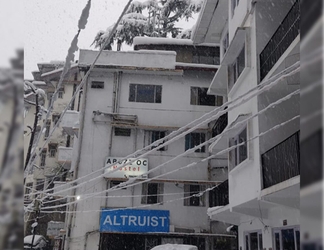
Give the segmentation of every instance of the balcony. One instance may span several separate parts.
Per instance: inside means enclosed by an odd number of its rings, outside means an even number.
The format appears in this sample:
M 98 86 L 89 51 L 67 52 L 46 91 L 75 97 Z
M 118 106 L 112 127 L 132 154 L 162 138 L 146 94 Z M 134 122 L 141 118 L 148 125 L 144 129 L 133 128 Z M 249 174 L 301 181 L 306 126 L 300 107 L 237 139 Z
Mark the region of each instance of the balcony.
M 300 175 L 300 160 L 299 137 L 299 131 L 288 138 L 266 152 L 261 155 L 262 166 L 263 184 L 263 189 L 265 189 L 272 186 L 285 181 L 294 177 Z
M 294 40 L 298 36 L 299 32 L 300 22 L 300 12 L 299 1 L 297 0 L 291 8 L 267 44 L 263 50 L 260 54 L 260 81 L 262 81 L 276 63 Z
M 70 168 L 72 159 L 72 149 L 74 148 L 68 147 L 58 147 L 58 162 L 62 164 L 63 164 L 63 168 L 68 169 Z
M 209 191 L 209 207 L 226 206 L 228 203 L 229 205 L 229 195 L 228 184 L 228 180 L 227 180 L 223 182 L 215 188 L 213 190 Z
M 62 118 L 60 126 L 61 126 L 66 133 L 72 136 L 77 135 L 79 127 L 79 112 L 71 110 L 67 110 L 67 111 Z

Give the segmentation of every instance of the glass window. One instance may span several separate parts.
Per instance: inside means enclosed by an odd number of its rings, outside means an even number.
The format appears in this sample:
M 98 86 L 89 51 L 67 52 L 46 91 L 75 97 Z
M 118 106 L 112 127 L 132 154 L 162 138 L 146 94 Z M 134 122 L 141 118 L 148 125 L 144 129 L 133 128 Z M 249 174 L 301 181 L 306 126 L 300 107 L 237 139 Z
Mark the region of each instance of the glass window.
M 162 86 L 158 85 L 154 85 L 134 84 L 130 84 L 129 90 L 129 101 L 132 102 L 154 103 L 161 103 L 162 93 Z
M 216 97 L 219 97 L 214 95 L 209 95 L 207 94 L 208 88 L 192 87 L 191 86 L 191 90 L 190 103 L 191 105 L 195 105 L 210 106 L 216 106 Z
M 92 81 L 91 84 L 91 88 L 99 89 L 103 89 L 104 87 L 104 82 L 100 81 Z
M 205 133 L 190 133 L 185 136 L 185 150 L 187 150 L 193 148 L 198 145 L 199 145 L 204 142 L 205 142 Z M 205 146 L 204 146 L 199 149 L 196 149 L 195 152 L 205 152 Z
M 54 157 L 56 156 L 57 148 L 57 144 L 49 144 L 49 157 L 53 158 Z
M 154 142 L 163 138 L 166 136 L 166 132 L 164 131 L 145 131 L 149 134 L 147 134 L 149 138 L 148 138 L 149 140 L 148 145 L 153 143 Z M 166 151 L 167 149 L 166 145 L 165 147 L 163 147 L 157 150 L 160 151 Z M 158 146 L 153 146 L 152 149 L 156 147 Z M 161 143 L 159 145 L 163 143 L 161 141 Z
M 142 186 L 142 195 L 141 204 L 151 204 L 162 203 L 163 201 L 164 183 L 143 183 Z
M 115 136 L 130 136 L 131 134 L 131 129 L 125 128 L 121 128 L 115 127 L 114 132 L 115 132 Z
M 231 150 L 229 156 L 230 154 L 230 162 L 231 170 L 242 162 L 247 159 L 247 153 L 248 155 L 247 147 L 247 143 L 244 143 L 244 144 Z M 235 146 L 247 141 L 247 128 L 245 127 L 238 135 L 234 137 L 229 140 L 229 145 L 230 147 Z
M 206 189 L 205 185 L 204 185 L 185 184 L 184 185 L 184 197 L 188 197 L 189 198 L 184 199 L 184 206 L 205 206 L 205 193 L 204 193 L 201 195 L 199 195 L 199 193 L 206 190 Z

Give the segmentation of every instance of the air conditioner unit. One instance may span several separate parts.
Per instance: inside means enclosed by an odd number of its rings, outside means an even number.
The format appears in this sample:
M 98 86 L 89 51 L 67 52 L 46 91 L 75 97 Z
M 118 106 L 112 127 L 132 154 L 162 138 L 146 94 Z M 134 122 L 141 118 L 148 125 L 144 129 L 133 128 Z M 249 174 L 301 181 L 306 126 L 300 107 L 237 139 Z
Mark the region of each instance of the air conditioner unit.
M 200 228 L 194 228 L 194 232 L 196 233 L 200 233 Z

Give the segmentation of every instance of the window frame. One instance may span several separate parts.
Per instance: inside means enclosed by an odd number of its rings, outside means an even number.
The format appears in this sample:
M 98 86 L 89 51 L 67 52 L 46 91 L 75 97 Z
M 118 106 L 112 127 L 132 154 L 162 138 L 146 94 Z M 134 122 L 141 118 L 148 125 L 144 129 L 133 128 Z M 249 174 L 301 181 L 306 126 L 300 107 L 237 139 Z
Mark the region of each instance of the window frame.
M 184 184 L 184 206 L 204 207 L 206 206 L 206 195 L 205 191 L 201 196 L 194 197 L 190 197 L 194 195 L 194 194 L 198 194 L 206 190 L 206 185 L 196 184 Z M 198 190 L 200 191 L 192 191 L 191 188 L 193 187 L 198 187 Z M 186 198 L 189 197 L 191 198 Z M 198 199 L 198 204 L 197 202 Z
M 48 145 L 49 158 L 55 158 L 58 150 L 58 145 L 53 143 L 49 144 Z
M 297 238 L 296 233 L 298 231 L 300 236 L 300 227 L 298 226 L 287 226 L 285 227 L 281 227 L 273 228 L 272 231 L 273 246 L 273 250 L 281 250 L 283 249 L 282 238 L 282 230 L 293 230 L 294 238 L 294 240 L 295 250 L 299 250 L 297 246 L 298 246 Z M 279 234 L 279 249 L 277 249 L 276 242 L 276 234 Z M 299 238 L 299 246 L 301 245 L 300 240 Z
M 229 164 L 230 168 L 229 171 L 231 171 L 245 161 L 249 159 L 249 148 L 248 143 L 247 141 L 249 137 L 248 130 L 248 125 L 246 124 L 243 128 L 239 130 L 239 131 L 235 136 L 230 138 L 229 141 L 229 147 L 235 146 L 241 143 L 240 141 L 241 137 L 240 139 L 241 134 L 245 131 L 246 137 L 245 144 L 235 148 L 236 149 L 232 149 L 229 153 Z M 240 152 L 242 147 L 246 148 L 245 149 L 245 154 L 244 159 L 240 159 L 240 154 L 243 152 Z M 234 157 L 234 161 L 233 159 Z
M 114 127 L 114 136 L 120 136 L 127 137 L 131 137 L 131 130 L 130 128 Z M 126 132 L 127 130 L 127 134 Z
M 50 131 L 51 123 L 51 119 L 48 119 L 45 124 L 45 130 L 46 128 L 44 135 L 45 140 L 47 138 L 48 138 Z
M 257 234 L 257 240 L 258 250 L 263 250 L 263 238 L 262 230 L 255 230 L 253 231 L 245 231 L 244 234 L 244 250 L 250 250 L 251 248 L 251 234 Z M 261 237 L 261 242 L 260 241 L 260 235 Z M 262 244 L 261 246 L 260 243 Z
M 91 87 L 90 85 L 91 89 L 104 89 L 104 84 L 105 86 L 104 81 L 91 81 Z
M 185 136 L 185 151 L 186 151 L 193 148 L 198 145 L 199 145 L 207 140 L 206 139 L 207 136 L 205 132 L 191 132 Z M 207 145 L 203 146 L 199 149 L 197 149 L 196 148 L 195 153 L 205 153 L 206 151 L 206 146 Z M 199 134 L 199 140 L 198 144 L 196 143 L 195 142 L 195 136 L 198 136 Z
M 129 85 L 129 96 L 128 100 L 129 102 L 144 103 L 150 103 L 161 104 L 162 102 L 162 85 L 145 84 L 131 83 Z M 141 87 L 144 89 L 140 91 L 145 91 L 144 88 L 147 87 L 147 88 L 151 87 L 155 88 L 153 90 L 153 101 L 144 101 L 139 97 L 139 87 Z M 152 96 L 149 97 L 152 98 Z
M 161 139 L 165 137 L 165 135 L 166 137 L 168 132 L 164 130 L 145 130 L 144 133 L 145 133 L 144 136 L 145 137 L 144 140 L 145 141 L 144 144 L 146 146 L 150 145 L 156 141 Z M 161 148 L 156 151 L 167 151 L 168 147 L 169 146 L 165 146 Z M 166 140 L 162 140 L 164 141 L 160 143 L 161 144 L 155 146 L 151 146 L 151 150 L 157 147 L 163 143 L 167 141 Z M 157 137 L 155 136 L 158 135 Z M 164 136 L 163 134 L 164 132 Z M 156 138 L 153 138 L 154 137 Z
M 40 167 L 45 167 L 46 163 L 46 161 L 47 149 L 43 149 L 40 155 Z
M 147 183 L 142 183 L 142 189 L 141 204 L 157 204 L 162 205 L 163 203 L 164 185 L 164 183 L 162 182 L 148 182 L 150 183 L 145 182 Z M 156 193 L 151 194 L 149 193 L 150 187 L 151 186 L 152 188 L 153 184 L 155 186 L 156 184 Z M 150 199 L 150 197 L 154 198 L 157 200 Z
M 206 106 L 221 106 L 223 103 L 223 96 L 215 95 L 209 95 L 207 94 L 208 88 L 203 87 L 191 86 L 190 89 L 190 105 Z M 201 99 L 205 96 L 211 99 L 205 103 L 201 104 Z M 220 105 L 219 104 L 219 100 L 221 99 L 222 104 Z M 212 105 L 207 103 L 213 103 Z M 213 99 L 215 100 L 212 100 Z
M 237 81 L 242 74 L 242 73 L 247 66 L 246 59 L 246 54 L 245 41 L 240 51 L 234 61 L 229 65 L 228 66 L 228 73 L 229 77 L 228 82 L 228 90 L 230 91 L 235 85 Z M 244 65 L 241 65 L 242 62 L 244 62 Z

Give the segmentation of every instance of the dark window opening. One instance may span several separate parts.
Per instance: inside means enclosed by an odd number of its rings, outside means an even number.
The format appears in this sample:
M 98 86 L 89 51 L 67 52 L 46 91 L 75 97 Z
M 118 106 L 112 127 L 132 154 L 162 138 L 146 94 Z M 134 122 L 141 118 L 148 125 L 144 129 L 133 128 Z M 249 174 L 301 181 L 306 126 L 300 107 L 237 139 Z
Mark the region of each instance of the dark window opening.
M 195 147 L 196 146 L 201 144 L 201 143 L 205 142 L 205 133 L 190 133 L 185 136 L 185 150 L 187 150 Z M 205 146 L 203 146 L 199 149 L 196 149 L 195 152 L 201 152 L 201 153 L 205 152 Z
M 128 138 L 131 134 L 131 129 L 125 128 L 117 128 L 117 126 L 114 130 L 115 132 L 115 136 L 128 136 Z
M 104 82 L 100 81 L 92 81 L 91 84 L 91 88 L 98 89 L 103 89 L 104 87 Z
M 164 131 L 151 131 L 151 143 L 152 143 L 165 137 L 166 136 L 166 132 Z M 162 147 L 157 150 L 159 151 L 166 151 L 166 147 Z M 151 147 L 154 148 L 158 146 L 156 146 Z M 161 142 L 160 144 L 162 144 Z
M 142 196 L 141 203 L 144 204 L 151 204 L 162 203 L 163 201 L 163 194 L 164 184 L 162 183 L 143 183 L 142 186 Z
M 192 105 L 213 106 L 221 106 L 223 103 L 223 98 L 222 96 L 218 96 L 210 95 L 207 94 L 208 88 L 192 87 L 191 86 L 191 90 L 190 103 Z

